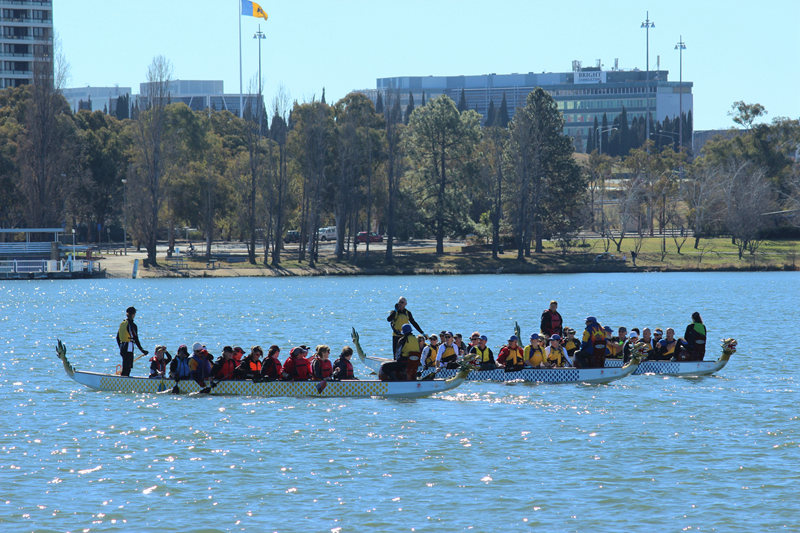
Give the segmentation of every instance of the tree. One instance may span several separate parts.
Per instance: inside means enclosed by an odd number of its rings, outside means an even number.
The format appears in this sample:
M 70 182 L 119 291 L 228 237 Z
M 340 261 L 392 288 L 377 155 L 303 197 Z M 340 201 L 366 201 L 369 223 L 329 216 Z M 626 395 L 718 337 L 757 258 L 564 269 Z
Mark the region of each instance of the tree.
M 376 113 L 382 114 L 384 111 L 384 105 L 382 93 L 379 91 L 377 95 L 375 106 Z
M 495 119 L 496 115 L 496 110 L 494 104 L 493 99 L 490 99 L 489 105 L 487 111 L 484 123 L 484 127 L 490 127 L 494 126 Z
M 491 209 L 489 213 L 489 218 L 492 228 L 492 257 L 497 260 L 500 249 L 500 227 L 503 211 L 503 187 L 505 179 L 503 170 L 504 166 L 504 150 L 508 137 L 508 129 L 495 126 L 484 127 L 484 146 L 482 151 L 487 172 L 489 185 L 488 189 L 492 199 Z
M 398 185 L 399 177 L 402 173 L 400 167 L 402 160 L 402 112 L 400 107 L 399 96 L 395 91 L 389 94 L 389 101 L 384 116 L 386 151 L 386 169 L 388 200 L 386 253 L 385 260 L 387 264 L 392 264 L 394 260 L 393 255 L 393 243 L 395 235 L 396 207 L 398 192 Z
M 554 228 L 547 219 L 557 216 L 560 202 L 546 201 L 550 198 L 572 198 L 586 188 L 585 181 L 572 157 L 573 151 L 571 138 L 563 134 L 563 117 L 558 110 L 555 100 L 543 88 L 537 87 L 527 97 L 525 106 L 517 110 L 510 126 L 510 139 L 507 147 L 506 158 L 510 163 L 513 179 L 513 194 L 518 199 L 516 228 L 519 260 L 530 253 L 530 241 L 535 239 L 535 252 L 541 253 L 543 249 L 542 242 L 546 234 L 551 234 Z M 564 224 L 566 220 L 560 219 L 558 224 Z
M 765 169 L 748 162 L 740 163 L 731 161 L 722 174 L 723 178 L 722 187 L 725 208 L 723 218 L 724 225 L 733 238 L 737 246 L 740 260 L 745 250 L 753 256 L 763 241 L 762 231 L 766 227 L 768 220 L 763 214 L 774 210 L 774 199 L 772 187 L 766 177 Z
M 462 88 L 458 105 L 458 111 L 461 112 L 465 111 L 467 108 L 467 104 L 464 87 Z
M 741 126 L 748 131 L 752 130 L 754 121 L 759 118 L 767 114 L 767 112 L 764 106 L 758 103 L 752 104 L 748 104 L 743 101 L 735 101 L 732 105 L 728 115 L 732 117 L 733 122 Z
M 596 144 L 597 133 L 599 128 L 598 123 L 597 117 L 595 116 L 593 125 L 589 132 L 589 135 L 587 140 L 585 153 L 590 154 L 597 149 Z
M 167 121 L 166 107 L 169 101 L 169 84 L 172 73 L 172 66 L 164 56 L 156 56 L 148 67 L 147 82 L 143 95 L 146 108 L 138 113 L 134 130 L 138 160 L 138 172 L 135 174 L 131 189 L 135 196 L 133 201 L 142 207 L 141 215 L 135 219 L 141 229 L 147 252 L 147 264 L 157 265 L 156 250 L 159 222 L 159 212 L 165 198 L 164 168 L 166 163 L 163 159 L 165 144 L 165 133 Z
M 430 101 L 428 105 L 417 110 L 412 114 L 407 132 L 406 140 L 410 153 L 422 173 L 422 181 L 426 190 L 424 198 L 433 199 L 434 204 L 429 206 L 435 226 L 436 252 L 439 256 L 444 253 L 443 241 L 446 229 L 452 226 L 455 218 L 462 214 L 453 205 L 448 196 L 463 177 L 463 171 L 472 158 L 474 148 L 480 137 L 480 116 L 471 109 L 459 114 L 454 102 L 444 94 Z
M 273 116 L 270 131 L 270 136 L 278 152 L 277 165 L 273 165 L 274 175 L 272 182 L 273 188 L 269 196 L 270 202 L 269 212 L 272 217 L 274 242 L 272 254 L 272 264 L 277 267 L 280 263 L 280 256 L 281 244 L 286 217 L 287 205 L 289 194 L 288 163 L 287 145 L 288 137 L 288 125 L 285 118 L 289 100 L 280 94 L 276 97 L 273 108 Z
M 508 108 L 505 93 L 503 93 L 503 97 L 493 125 L 503 128 L 507 128 L 510 121 L 509 116 Z
M 415 108 L 414 104 L 414 100 L 413 93 L 409 92 L 408 104 L 407 104 L 405 112 L 405 121 L 404 119 L 405 124 L 408 124 L 411 116 Z

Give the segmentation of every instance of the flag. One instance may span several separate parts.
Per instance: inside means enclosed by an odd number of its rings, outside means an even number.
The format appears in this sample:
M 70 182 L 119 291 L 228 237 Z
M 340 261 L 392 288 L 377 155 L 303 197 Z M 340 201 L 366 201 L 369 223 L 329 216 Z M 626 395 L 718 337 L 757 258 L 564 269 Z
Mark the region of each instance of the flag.
M 242 8 L 241 14 L 246 16 L 259 17 L 267 21 L 268 16 L 261 6 L 255 2 L 247 0 L 241 0 L 241 4 Z

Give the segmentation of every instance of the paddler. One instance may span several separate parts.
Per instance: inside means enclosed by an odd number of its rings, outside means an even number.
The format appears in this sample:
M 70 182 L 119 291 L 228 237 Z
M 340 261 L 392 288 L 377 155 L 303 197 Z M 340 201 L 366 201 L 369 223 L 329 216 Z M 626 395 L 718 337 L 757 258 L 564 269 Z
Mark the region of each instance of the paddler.
M 546 362 L 553 367 L 561 367 L 566 365 L 573 366 L 573 364 L 566 350 L 561 343 L 561 337 L 557 334 L 553 334 L 550 338 L 548 346 L 544 349 L 545 359 Z
M 524 363 L 523 349 L 518 344 L 518 338 L 515 334 L 508 338 L 508 344 L 502 347 L 498 355 L 497 363 L 504 368 L 506 372 L 518 371 L 523 369 Z
M 435 368 L 438 349 L 438 336 L 434 334 L 428 338 L 429 344 L 424 346 L 421 355 L 421 360 L 424 369 Z
M 421 328 L 414 319 L 410 310 L 406 309 L 407 301 L 405 297 L 400 297 L 394 307 L 394 309 L 387 318 L 391 326 L 393 334 L 392 341 L 392 352 L 394 355 L 397 351 L 397 344 L 403 336 L 402 329 L 403 325 L 410 324 L 419 331 L 420 334 L 425 335 Z
M 217 381 L 233 379 L 237 365 L 237 364 L 234 358 L 234 349 L 230 346 L 225 346 L 222 350 L 222 354 L 218 360 L 214 364 L 212 370 L 212 374 Z
M 488 336 L 478 334 L 476 342 L 478 344 L 473 345 L 469 352 L 476 355 L 475 361 L 478 363 L 480 370 L 495 370 L 497 367 L 492 350 L 487 346 Z
M 692 323 L 686 327 L 684 338 L 687 344 L 687 352 L 688 350 L 687 360 L 702 361 L 704 357 L 707 334 L 707 330 L 698 311 L 691 314 Z
M 534 332 L 530 337 L 530 344 L 525 347 L 523 353 L 523 360 L 526 366 L 529 366 L 535 368 L 541 368 L 545 366 L 545 351 L 542 345 L 544 338 Z
M 398 368 L 404 368 L 405 379 L 409 381 L 416 380 L 416 375 L 420 362 L 421 348 L 418 339 L 412 332 L 412 328 L 410 324 L 404 324 L 401 330 L 403 337 L 399 340 L 397 350 L 395 353 L 395 359 L 398 364 Z M 402 370 L 399 375 L 404 375 Z
M 120 325 L 116 337 L 122 361 L 122 365 L 121 376 L 129 376 L 133 365 L 134 347 L 138 347 L 143 355 L 148 355 L 148 351 L 143 349 L 140 343 L 138 335 L 138 326 L 134 323 L 134 319 L 137 312 L 136 308 L 132 306 L 126 309 L 126 319 Z
M 606 332 L 594 316 L 588 316 L 585 321 L 586 328 L 583 333 L 581 349 L 581 356 L 582 366 L 598 368 L 603 368 L 605 364 L 606 350 Z
M 436 367 L 457 368 L 458 349 L 454 342 L 454 337 L 452 332 L 449 331 L 444 333 L 444 342 L 440 344 L 437 351 L 436 362 Z
M 172 356 L 166 351 L 166 346 L 159 345 L 155 347 L 154 355 L 150 360 L 150 378 L 163 378 L 166 374 L 166 365 L 172 360 Z
M 333 378 L 336 380 L 353 380 L 358 379 L 354 377 L 353 366 L 350 360 L 353 354 L 353 349 L 346 345 L 342 350 L 339 359 L 333 364 Z

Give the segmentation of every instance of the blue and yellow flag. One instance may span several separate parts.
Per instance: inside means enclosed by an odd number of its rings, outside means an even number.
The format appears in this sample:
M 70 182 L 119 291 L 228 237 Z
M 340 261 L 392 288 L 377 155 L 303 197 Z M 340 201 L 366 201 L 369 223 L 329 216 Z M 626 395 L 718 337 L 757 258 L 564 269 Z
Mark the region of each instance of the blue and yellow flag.
M 241 0 L 241 4 L 242 8 L 241 14 L 243 15 L 262 18 L 267 21 L 268 15 L 259 4 L 248 0 Z

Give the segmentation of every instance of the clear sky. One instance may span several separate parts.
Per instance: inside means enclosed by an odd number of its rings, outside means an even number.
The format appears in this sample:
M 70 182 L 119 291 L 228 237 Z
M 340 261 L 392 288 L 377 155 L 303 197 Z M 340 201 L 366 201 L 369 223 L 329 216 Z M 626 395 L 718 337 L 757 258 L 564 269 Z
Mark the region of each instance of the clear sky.
M 268 37 L 262 43 L 264 91 L 268 106 L 281 85 L 293 101 L 319 98 L 324 86 L 328 103 L 355 89 L 374 88 L 376 78 L 409 75 L 447 75 L 570 71 L 573 58 L 593 66 L 598 58 L 608 70 L 618 57 L 620 69 L 645 68 L 645 30 L 640 27 L 647 10 L 656 27 L 650 30 L 650 66 L 654 69 L 659 55 L 661 67 L 670 70 L 669 80 L 678 80 L 679 54 L 674 48 L 681 35 L 688 48 L 683 52 L 683 79 L 694 83 L 695 129 L 731 127 L 728 111 L 735 100 L 765 105 L 769 119 L 780 116 L 800 119 L 800 0 L 724 1 L 676 0 L 647 3 L 633 0 L 596 1 L 476 0 L 326 0 L 264 0 L 259 2 L 269 15 L 269 21 L 242 16 L 244 90 L 257 84 L 258 42 L 252 38 L 259 24 Z M 223 79 L 226 93 L 239 93 L 239 0 L 54 0 L 54 25 L 71 72 L 66 87 L 129 85 L 135 94 L 154 56 L 163 55 L 173 63 L 173 79 Z

